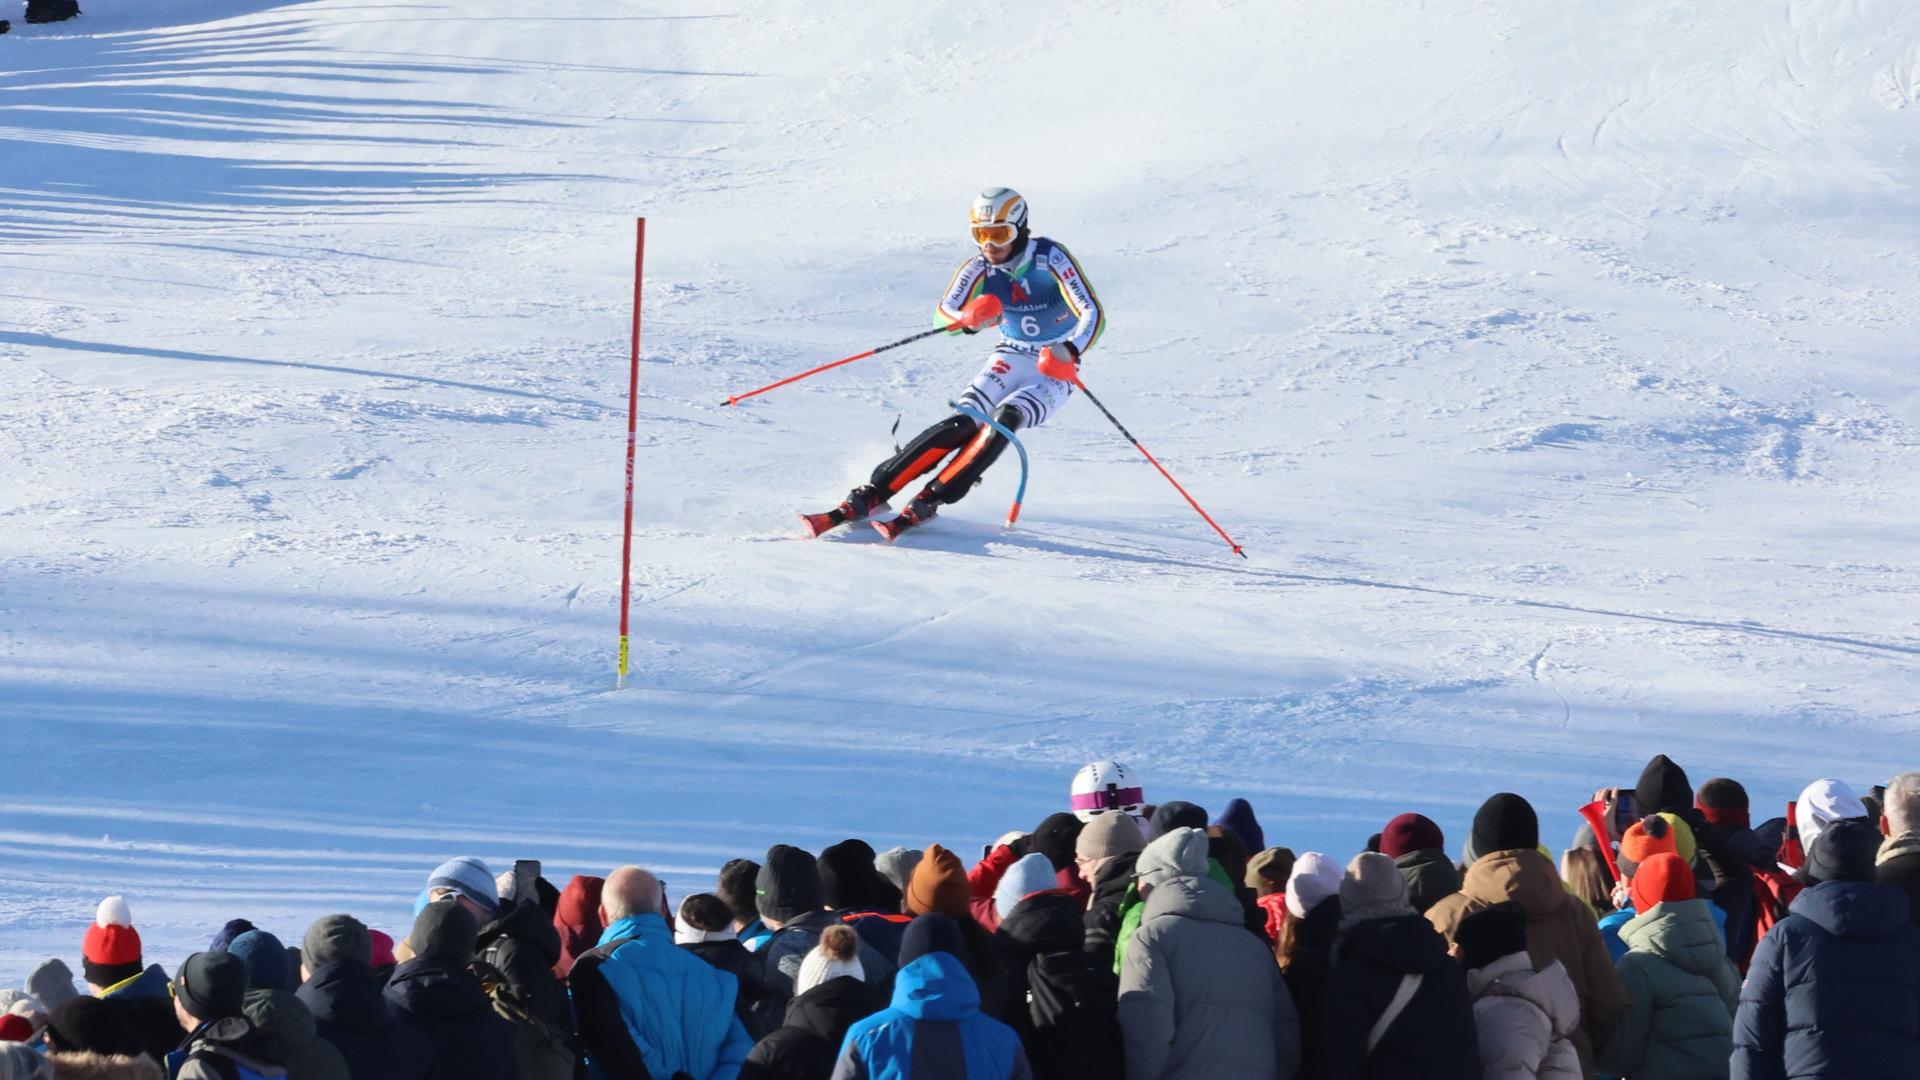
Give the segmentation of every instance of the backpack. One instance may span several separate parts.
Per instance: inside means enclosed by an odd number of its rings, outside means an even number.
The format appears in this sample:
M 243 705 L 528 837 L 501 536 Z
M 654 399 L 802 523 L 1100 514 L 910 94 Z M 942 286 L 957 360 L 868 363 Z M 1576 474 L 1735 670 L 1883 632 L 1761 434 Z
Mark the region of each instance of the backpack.
M 468 970 L 479 980 L 495 1013 L 513 1023 L 518 1074 L 521 1080 L 573 1080 L 578 1056 L 567 1033 L 532 1013 L 511 987 L 498 969 L 482 961 L 474 961 Z
M 1114 1009 L 1118 983 L 1100 969 L 1097 959 L 1083 952 L 1038 953 L 1028 962 L 1025 1013 L 1016 1024 L 1036 1075 L 1108 1075 L 1120 1072 L 1121 1065 L 1116 1048 L 1122 1043 Z

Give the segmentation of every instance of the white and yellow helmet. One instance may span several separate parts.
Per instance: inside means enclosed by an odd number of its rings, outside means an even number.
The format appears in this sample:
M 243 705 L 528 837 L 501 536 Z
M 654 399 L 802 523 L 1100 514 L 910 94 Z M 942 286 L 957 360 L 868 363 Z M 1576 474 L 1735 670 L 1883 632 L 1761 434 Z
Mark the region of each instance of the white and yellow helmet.
M 996 187 L 984 191 L 973 201 L 970 216 L 971 231 L 975 244 L 1003 246 L 1014 243 L 1026 231 L 1028 218 L 1027 201 L 1017 192 L 1007 187 Z

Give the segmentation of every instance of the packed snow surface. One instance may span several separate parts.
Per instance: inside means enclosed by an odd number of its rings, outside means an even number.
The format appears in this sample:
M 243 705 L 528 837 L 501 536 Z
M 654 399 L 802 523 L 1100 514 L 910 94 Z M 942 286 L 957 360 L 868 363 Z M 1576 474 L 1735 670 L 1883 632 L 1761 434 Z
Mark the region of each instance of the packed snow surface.
M 1544 5 L 1527 0 L 745 3 L 87 0 L 83 18 L 0 37 L 0 983 L 53 953 L 72 959 L 98 898 L 124 892 L 153 959 L 172 965 L 234 915 L 293 937 L 316 915 L 344 908 L 398 932 L 430 866 L 453 853 L 542 858 L 553 879 L 633 861 L 660 868 L 676 897 L 772 842 L 978 845 L 1064 806 L 1071 772 L 1094 756 L 1128 762 L 1153 800 L 1251 798 L 1272 842 L 1348 856 L 1394 812 L 1424 810 L 1459 844 L 1481 798 L 1511 788 L 1542 807 L 1548 844 L 1568 842 L 1577 804 L 1664 750 L 1693 774 L 1742 777 L 1763 817 L 1821 774 L 1868 785 L 1920 764 L 1916 326 L 1920 324 L 1920 6 L 1905 0 Z M 1001 528 L 1016 476 L 1010 455 L 970 498 L 891 548 L 865 528 L 803 542 L 792 513 L 829 507 L 902 437 L 939 417 L 985 356 L 985 338 L 936 338 L 728 408 L 724 396 L 921 329 L 966 240 L 970 197 L 1002 183 L 1028 195 L 1037 229 L 1072 246 L 1109 312 L 1086 382 L 1249 551 L 1240 561 L 1085 400 L 1025 438 L 1035 465 L 1020 527 Z M 648 218 L 630 686 L 613 689 L 635 217 Z

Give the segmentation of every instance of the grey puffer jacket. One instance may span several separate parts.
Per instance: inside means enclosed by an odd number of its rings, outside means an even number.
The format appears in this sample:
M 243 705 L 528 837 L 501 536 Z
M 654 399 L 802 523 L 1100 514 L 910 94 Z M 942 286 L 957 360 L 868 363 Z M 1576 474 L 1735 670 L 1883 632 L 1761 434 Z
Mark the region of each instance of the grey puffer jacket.
M 1522 950 L 1466 973 L 1469 991 L 1474 999 L 1474 1015 L 1485 1080 L 1584 1080 L 1585 1075 L 1572 1039 L 1580 1020 L 1578 993 L 1558 960 L 1536 971 L 1529 955 Z
M 1272 954 L 1245 927 L 1244 910 L 1231 892 L 1206 877 L 1175 876 L 1153 885 L 1140 929 L 1129 944 L 1121 974 L 1118 1015 L 1125 1051 L 1127 1080 L 1287 1080 L 1295 1075 L 1300 1061 L 1300 1034 L 1297 1014 Z

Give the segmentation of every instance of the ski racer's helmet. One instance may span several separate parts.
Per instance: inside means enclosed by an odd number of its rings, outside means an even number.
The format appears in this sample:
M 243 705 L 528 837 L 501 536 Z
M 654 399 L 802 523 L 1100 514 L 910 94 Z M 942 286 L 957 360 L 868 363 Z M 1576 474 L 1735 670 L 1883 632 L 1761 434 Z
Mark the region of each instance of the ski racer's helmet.
M 972 236 L 976 244 L 1002 246 L 1012 244 L 1025 238 L 1027 233 L 1028 209 L 1025 198 L 1011 188 L 995 187 L 982 192 L 973 202 L 970 215 Z
M 1121 812 L 1139 816 L 1144 804 L 1143 792 L 1139 783 L 1121 763 L 1110 759 L 1089 763 L 1077 772 L 1071 785 L 1071 811 L 1084 823 L 1106 813 Z

